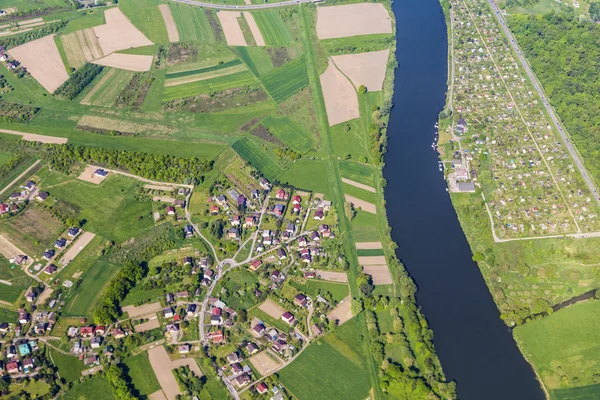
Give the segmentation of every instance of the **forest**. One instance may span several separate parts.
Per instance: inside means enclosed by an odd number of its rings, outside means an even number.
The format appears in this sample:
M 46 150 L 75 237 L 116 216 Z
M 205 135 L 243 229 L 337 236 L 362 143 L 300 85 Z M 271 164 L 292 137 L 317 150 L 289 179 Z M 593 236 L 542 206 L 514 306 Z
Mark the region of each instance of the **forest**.
M 582 21 L 573 13 L 551 13 L 543 16 L 511 16 L 509 20 L 510 28 L 516 36 L 534 71 L 543 86 L 545 91 L 583 157 L 587 167 L 596 179 L 600 179 L 600 97 L 600 88 L 598 84 L 598 74 L 600 70 L 600 28 L 592 21 Z

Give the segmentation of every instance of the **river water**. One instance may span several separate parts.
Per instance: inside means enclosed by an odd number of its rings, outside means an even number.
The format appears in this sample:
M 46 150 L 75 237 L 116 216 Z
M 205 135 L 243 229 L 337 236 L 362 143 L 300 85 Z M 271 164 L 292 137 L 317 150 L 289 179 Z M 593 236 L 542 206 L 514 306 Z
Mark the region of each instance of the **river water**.
M 476 400 L 543 399 L 544 395 L 532 369 L 521 354 L 511 334 L 499 317 L 499 313 L 477 266 L 471 259 L 471 252 L 447 193 L 442 174 L 438 169 L 437 155 L 431 147 L 434 139 L 434 127 L 438 113 L 444 108 L 447 76 L 447 42 L 446 27 L 442 10 L 438 0 L 396 0 L 393 6 L 397 23 L 397 58 L 399 66 L 396 74 L 394 104 L 388 131 L 389 140 L 384 175 L 388 182 L 386 190 L 387 210 L 393 238 L 399 245 L 398 254 L 418 286 L 417 302 L 424 312 L 434 332 L 434 343 L 447 378 L 456 381 L 460 399 Z

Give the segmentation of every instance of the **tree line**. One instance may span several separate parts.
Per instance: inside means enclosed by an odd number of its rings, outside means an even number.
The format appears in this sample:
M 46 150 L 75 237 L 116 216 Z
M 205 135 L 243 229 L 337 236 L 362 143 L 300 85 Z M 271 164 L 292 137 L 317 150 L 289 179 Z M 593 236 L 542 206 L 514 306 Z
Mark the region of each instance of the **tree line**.
M 80 94 L 88 84 L 92 82 L 97 75 L 101 73 L 104 67 L 96 64 L 86 63 L 85 65 L 78 69 L 54 92 L 56 95 L 60 95 L 70 100 L 72 100 Z
M 6 122 L 26 123 L 31 121 L 39 111 L 39 108 L 34 106 L 15 103 L 8 102 L 4 101 L 0 101 L 0 118 Z
M 16 47 L 25 43 L 56 33 L 66 25 L 68 21 L 58 21 L 58 22 L 46 25 L 38 29 L 36 29 L 19 34 L 14 35 L 2 38 L 0 38 L 0 45 L 8 49 L 9 48 Z

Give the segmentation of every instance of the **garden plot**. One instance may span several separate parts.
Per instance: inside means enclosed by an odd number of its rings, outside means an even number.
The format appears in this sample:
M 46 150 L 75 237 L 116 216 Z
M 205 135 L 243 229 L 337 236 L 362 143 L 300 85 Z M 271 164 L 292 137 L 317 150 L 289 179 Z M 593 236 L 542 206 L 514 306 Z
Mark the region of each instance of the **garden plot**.
M 343 283 L 348 283 L 348 278 L 346 272 L 337 272 L 322 270 L 316 270 L 317 278 L 327 281 Z
M 149 321 L 137 325 L 136 324 L 134 328 L 136 332 L 143 332 L 161 327 L 158 319 L 155 314 Z
M 95 64 L 122 69 L 130 71 L 139 72 L 149 71 L 152 65 L 153 56 L 114 53 L 102 58 L 94 61 Z
M 328 319 L 331 321 L 338 321 L 338 324 L 341 325 L 351 319 L 353 316 L 351 309 L 351 304 L 352 300 L 350 294 L 336 306 L 328 315 Z
M 237 64 L 230 67 L 220 69 L 216 69 L 207 72 L 183 76 L 177 78 L 167 79 L 165 83 L 165 87 L 175 86 L 193 82 L 201 81 L 228 75 L 244 71 L 248 68 L 243 64 Z
M 130 305 L 122 308 L 122 311 L 128 313 L 129 318 L 135 319 L 137 317 L 157 312 L 161 310 L 161 304 L 158 302 L 154 302 L 156 303 L 145 304 L 141 306 L 137 306 Z
M 371 276 L 374 285 L 384 285 L 393 284 L 393 280 L 389 270 L 388 266 L 384 264 L 385 265 L 363 265 L 363 272 L 366 274 Z
M 278 320 L 287 311 L 280 306 L 281 305 L 276 304 L 273 300 L 269 299 L 266 299 L 258 308 L 262 311 L 266 313 L 270 316 Z
M 89 115 L 84 115 L 79 121 L 77 126 L 81 129 L 92 128 L 106 130 L 112 130 L 120 132 L 133 134 L 146 131 L 159 134 L 171 134 L 177 131 L 175 128 L 163 125 L 147 123 L 138 123 L 126 120 L 118 120 L 104 117 Z
M 92 240 L 96 235 L 90 232 L 83 232 L 79 237 L 69 248 L 68 250 L 61 259 L 60 262 L 61 265 L 66 265 L 72 261 Z
M 95 174 L 95 171 L 99 168 L 92 166 L 87 166 L 83 172 L 78 176 L 78 179 L 99 185 L 106 177 L 107 176 L 99 176 Z
M 386 72 L 386 69 L 389 57 L 389 50 L 386 50 L 364 53 L 333 56 L 331 58 L 339 70 L 350 79 L 354 86 L 357 88 L 363 85 L 370 91 L 378 91 L 382 90 Z
M 226 41 L 229 46 L 246 46 L 248 45 L 244 37 L 243 33 L 237 19 L 241 17 L 241 13 L 236 11 L 221 11 L 217 13 L 217 14 L 225 35 Z
M 105 55 L 121 50 L 152 45 L 154 44 L 129 21 L 119 8 L 113 8 L 105 11 L 106 24 L 94 27 L 93 29 L 98 39 L 101 49 Z
M 391 17 L 383 4 L 377 3 L 361 3 L 348 5 L 317 7 L 317 35 L 319 39 L 326 39 L 348 37 L 360 35 L 377 34 L 392 34 L 392 28 Z
M 243 15 L 246 20 L 251 31 L 257 46 L 265 46 L 265 41 L 258 26 L 250 12 L 243 12 Z
M 159 7 L 166 26 L 169 42 L 174 43 L 179 42 L 179 33 L 177 29 L 177 26 L 174 19 L 168 4 L 160 4 Z
M 276 371 L 283 365 L 268 349 L 249 358 L 248 360 L 252 365 L 258 372 L 261 376 L 267 376 Z
M 370 250 L 383 249 L 382 244 L 381 242 L 358 242 L 355 244 L 357 250 Z
M 81 102 L 81 104 L 88 104 L 105 107 L 110 107 L 114 106 L 117 99 L 121 92 L 128 84 L 134 75 L 134 72 L 111 68 L 109 70 L 84 98 Z
M 57 47 L 54 39 L 54 35 L 49 35 L 14 48 L 8 51 L 10 55 L 22 64 L 27 70 L 48 92 L 52 93 L 63 83 L 68 79 L 68 75 Z
M 25 255 L 26 253 L 21 250 L 16 246 L 6 237 L 0 234 L 0 253 L 7 259 L 11 259 L 18 255 Z
M 364 265 L 383 265 L 387 263 L 385 256 L 359 256 L 358 259 L 359 264 Z
M 342 182 L 343 182 L 361 189 L 374 193 L 376 193 L 376 189 L 372 187 L 355 181 L 345 178 L 341 178 Z
M 334 64 L 330 61 L 328 67 L 324 73 L 320 76 L 320 80 L 328 119 L 330 126 L 360 117 L 359 109 L 359 105 L 357 93 L 351 82 L 336 68 Z
M 364 211 L 370 213 L 375 214 L 377 213 L 375 204 L 368 202 L 347 194 L 345 194 L 345 200 L 351 203 L 355 206 L 353 207 L 359 208 Z

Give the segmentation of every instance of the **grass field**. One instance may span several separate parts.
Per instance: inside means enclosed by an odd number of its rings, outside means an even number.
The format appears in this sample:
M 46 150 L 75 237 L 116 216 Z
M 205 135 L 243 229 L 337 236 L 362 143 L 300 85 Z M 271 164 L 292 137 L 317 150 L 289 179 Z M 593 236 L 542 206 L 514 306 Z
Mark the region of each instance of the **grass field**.
M 261 171 L 267 179 L 274 181 L 284 172 L 278 165 L 272 155 L 263 150 L 256 142 L 246 137 L 243 137 L 234 143 L 232 147 L 238 154 L 255 168 Z
M 280 179 L 282 183 L 287 183 L 296 187 L 310 190 L 330 196 L 331 192 L 331 187 L 329 183 L 326 164 L 323 160 L 312 160 L 303 158 L 293 164 Z
M 46 347 L 51 359 L 58 369 L 58 374 L 59 372 L 61 378 L 65 379 L 68 382 L 72 382 L 78 380 L 81 376 L 81 371 L 84 369 L 83 362 L 79 360 L 76 356 L 67 355 L 63 354 L 48 346 Z M 57 344 L 54 345 L 58 346 Z
M 35 204 L 30 204 L 25 210 L 15 216 L 0 222 L 0 232 L 6 235 L 12 243 L 22 250 L 36 256 L 52 246 L 60 233 L 64 230 L 62 223 L 54 217 L 47 211 Z
M 70 298 L 63 311 L 64 315 L 73 316 L 87 316 L 91 315 L 94 309 L 110 279 L 120 266 L 101 260 L 97 260 L 91 267 L 79 285 L 70 296 Z
M 377 256 L 384 255 L 384 253 L 383 249 L 358 249 L 357 252 L 359 257 L 362 256 Z
M 377 194 L 354 186 L 346 183 L 342 183 L 342 189 L 344 193 L 372 203 L 377 203 Z
M 350 222 L 352 229 L 355 241 L 359 242 L 364 241 L 374 241 L 378 240 L 379 236 L 377 225 L 377 216 L 373 214 L 363 211 L 357 210 L 356 216 Z
M 254 85 L 257 83 L 253 75 L 248 71 L 244 71 L 233 74 L 219 77 L 170 87 L 165 87 L 163 94 L 163 101 L 167 101 L 195 96 L 201 94 L 208 94 L 221 91 L 232 88 L 236 88 L 250 85 Z
M 110 385 L 105 377 L 93 377 L 93 378 L 76 386 L 61 397 L 64 400 L 113 400 L 114 398 Z
M 284 46 L 291 45 L 293 40 L 291 34 L 287 28 L 278 11 L 276 10 L 266 10 L 264 11 L 252 13 L 267 46 Z
M 73 275 L 76 273 L 81 273 L 82 279 L 84 276 L 94 264 L 102 254 L 102 250 L 106 248 L 107 240 L 100 236 L 96 236 L 68 265 L 61 270 L 57 278 L 63 281 L 66 279 L 74 280 Z
M 333 154 L 336 156 L 346 159 L 349 154 L 351 160 L 358 161 L 362 155 L 369 158 L 369 152 L 367 149 L 364 137 L 362 123 L 361 119 L 355 119 L 344 123 L 338 124 L 330 128 Z
M 158 44 L 169 43 L 165 24 L 158 6 L 158 2 L 154 0 L 120 0 L 118 3 L 120 9 L 133 24 L 151 41 Z
M 280 103 L 298 92 L 305 87 L 309 85 L 305 56 L 302 56 L 276 69 L 261 77 L 261 81 L 275 102 Z
M 0 0 L 0 8 L 4 9 L 5 8 L 12 7 L 16 8 L 20 12 L 24 12 L 40 8 L 53 7 L 66 7 L 65 0 L 38 0 L 34 1 L 28 0 Z
M 215 37 L 204 10 L 199 7 L 175 3 L 169 3 L 169 7 L 176 23 L 181 42 L 194 41 L 199 41 L 211 43 L 215 43 Z
M 600 312 L 600 301 L 589 301 L 584 303 L 579 303 L 557 312 L 543 319 L 534 321 L 515 328 L 514 333 L 516 340 L 526 357 L 533 365 L 548 389 L 556 389 L 571 386 L 589 385 L 594 383 L 592 375 L 600 373 L 600 321 L 597 317 Z M 579 397 L 563 397 L 561 398 L 579 398 Z M 597 388 L 596 393 L 600 392 Z
M 252 290 L 259 281 L 257 274 L 251 272 L 246 269 L 234 269 L 228 273 L 223 280 L 219 281 L 216 287 L 216 293 L 220 293 L 221 288 L 226 288 L 228 293 L 226 297 L 222 297 L 222 300 L 229 306 L 235 309 L 248 309 L 256 304 L 256 298 Z M 245 294 L 243 296 L 239 294 L 240 290 L 245 290 Z
M 333 300 L 338 302 L 344 299 L 349 294 L 349 288 L 347 284 L 343 283 L 338 283 L 316 280 L 307 280 L 304 284 L 300 284 L 294 281 L 290 281 L 289 285 L 300 291 L 300 292 L 309 296 L 314 300 L 316 299 L 317 295 L 321 294 L 322 295 L 326 292 L 331 293 Z
M 45 395 L 49 392 L 50 386 L 43 380 L 36 381 L 30 381 L 27 383 L 19 383 L 21 384 L 12 383 L 9 387 L 9 396 L 14 396 L 18 399 L 18 395 L 23 391 L 27 392 L 32 399 L 40 398 Z
M 223 63 L 202 68 L 193 69 L 175 72 L 167 72 L 166 79 L 172 79 L 185 77 L 204 73 L 208 72 L 215 71 L 231 67 L 238 65 L 242 63 L 239 59 L 234 59 Z
M 234 47 L 235 52 L 238 56 L 248 67 L 255 76 L 261 76 L 273 70 L 274 68 L 270 58 L 265 49 L 261 47 Z
M 133 76 L 134 72 L 116 69 L 110 69 L 85 97 L 81 102 L 83 104 L 89 104 L 98 106 L 109 107 L 113 106 L 122 90 L 125 88 Z
M 131 379 L 138 396 L 141 395 L 148 395 L 161 389 L 160 385 L 149 361 L 147 352 L 143 352 L 139 354 L 126 359 L 123 362 L 127 368 L 127 374 Z
M 301 400 L 310 399 L 318 400 L 335 399 L 362 400 L 368 396 L 370 384 L 363 362 L 362 345 L 356 320 L 353 319 L 340 327 L 336 332 L 316 341 L 288 366 L 279 372 L 279 377 L 281 381 L 292 393 L 295 397 Z
M 362 164 L 356 162 L 348 161 L 343 161 L 339 163 L 339 166 L 342 177 L 350 179 L 370 186 L 374 186 L 374 173 L 373 169 L 370 165 Z
M 288 146 L 295 151 L 301 153 L 305 153 L 309 151 L 313 145 L 313 139 L 310 134 L 287 118 L 278 118 L 268 117 L 262 120 L 262 125 L 266 128 Z
M 556 389 L 550 391 L 550 396 L 551 400 L 595 400 L 600 398 L 600 384 L 594 384 L 586 386 L 564 389 Z
M 7 259 L 0 255 L 0 279 L 10 282 L 12 285 L 7 285 L 3 283 L 0 283 L 0 300 L 5 302 L 14 303 L 19 297 L 34 281 L 18 266 L 12 267 Z

